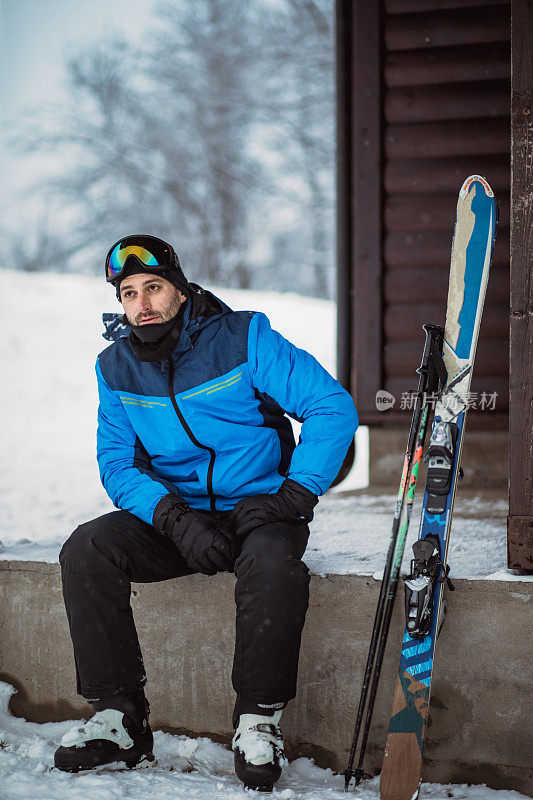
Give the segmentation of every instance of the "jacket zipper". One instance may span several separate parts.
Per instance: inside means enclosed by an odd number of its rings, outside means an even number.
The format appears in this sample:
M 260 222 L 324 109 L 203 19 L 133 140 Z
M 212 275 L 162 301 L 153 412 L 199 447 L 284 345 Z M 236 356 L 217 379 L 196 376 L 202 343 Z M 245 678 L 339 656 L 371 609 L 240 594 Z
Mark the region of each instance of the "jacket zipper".
M 214 449 L 206 445 L 200 443 L 195 437 L 178 406 L 175 396 L 173 385 L 174 371 L 174 365 L 171 357 L 169 360 L 169 394 L 173 407 L 185 431 L 190 439 L 196 446 L 210 452 L 210 460 L 207 477 L 207 487 L 210 499 L 210 511 L 216 511 L 216 497 L 213 490 L 213 473 L 215 458 L 215 453 Z

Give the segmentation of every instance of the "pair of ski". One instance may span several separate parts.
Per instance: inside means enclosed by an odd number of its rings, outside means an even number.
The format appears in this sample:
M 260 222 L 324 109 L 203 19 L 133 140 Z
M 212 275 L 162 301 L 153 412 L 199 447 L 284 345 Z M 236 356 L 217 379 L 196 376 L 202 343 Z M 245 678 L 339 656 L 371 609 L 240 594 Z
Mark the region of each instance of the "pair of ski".
M 445 584 L 454 589 L 448 577 L 447 554 L 456 486 L 459 477 L 462 446 L 472 373 L 497 224 L 497 207 L 492 190 L 484 178 L 474 175 L 466 179 L 459 193 L 453 242 L 445 329 L 435 325 L 424 324 L 426 339 L 421 364 L 417 371 L 419 379 L 388 551 L 365 670 L 348 766 L 344 773 L 346 791 L 352 778 L 358 783 L 364 775 L 363 764 L 379 680 L 390 624 L 428 424 L 431 400 L 436 397 L 431 440 L 425 457 L 428 467 L 418 539 L 413 546 L 411 573 L 405 580 L 406 623 L 380 782 L 381 800 L 411 800 L 418 796 L 426 734 L 435 646 L 445 612 L 443 597 Z M 367 709 L 357 768 L 353 768 L 366 705 Z

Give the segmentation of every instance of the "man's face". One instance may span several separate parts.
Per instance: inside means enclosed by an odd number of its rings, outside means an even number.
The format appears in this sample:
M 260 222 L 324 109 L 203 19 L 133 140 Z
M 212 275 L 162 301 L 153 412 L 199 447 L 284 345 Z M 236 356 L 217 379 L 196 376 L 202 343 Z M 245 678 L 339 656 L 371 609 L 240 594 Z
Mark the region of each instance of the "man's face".
M 135 274 L 124 279 L 120 285 L 120 297 L 128 322 L 135 326 L 165 322 L 173 318 L 178 312 L 180 307 L 187 298 L 175 286 L 165 279 L 156 275 L 142 274 Z

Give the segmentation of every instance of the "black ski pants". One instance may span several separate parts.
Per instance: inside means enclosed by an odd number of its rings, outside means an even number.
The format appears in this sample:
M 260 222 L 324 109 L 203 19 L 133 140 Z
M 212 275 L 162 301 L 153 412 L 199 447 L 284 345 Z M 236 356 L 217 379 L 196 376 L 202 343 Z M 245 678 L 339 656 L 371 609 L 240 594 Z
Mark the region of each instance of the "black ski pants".
M 130 602 L 131 582 L 155 582 L 192 574 L 172 540 L 157 533 L 153 527 L 128 512 L 115 511 L 79 526 L 64 544 L 59 557 L 62 570 L 63 592 L 74 650 L 78 693 L 88 700 L 115 695 L 135 692 L 147 682 Z M 236 638 L 232 679 L 233 687 L 238 696 L 262 703 L 286 702 L 295 696 L 300 641 L 308 604 L 310 572 L 302 560 L 309 534 L 307 522 L 271 522 L 254 530 L 244 539 L 235 563 Z M 224 519 L 223 511 L 213 515 Z

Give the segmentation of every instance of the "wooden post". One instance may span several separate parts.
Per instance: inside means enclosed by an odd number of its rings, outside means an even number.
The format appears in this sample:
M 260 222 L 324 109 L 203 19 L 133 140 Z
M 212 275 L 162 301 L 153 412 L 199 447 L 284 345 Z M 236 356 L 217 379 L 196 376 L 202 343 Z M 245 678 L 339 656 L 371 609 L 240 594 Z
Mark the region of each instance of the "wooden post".
M 508 568 L 533 570 L 533 115 L 532 106 L 533 84 L 533 0 L 511 0 L 512 28 L 512 76 L 511 217 L 510 381 L 510 468 L 508 534 Z
M 353 171 L 352 156 L 353 123 L 351 102 L 353 73 L 352 66 L 352 0 L 336 0 L 335 10 L 336 24 L 336 156 L 337 200 L 336 212 L 337 282 L 337 378 L 343 387 L 353 395 L 351 374 L 353 331 L 352 326 L 353 278 L 353 230 L 352 175 Z M 338 485 L 348 474 L 353 464 L 355 456 L 355 444 L 353 440 L 332 486 Z
M 376 391 L 382 387 L 382 207 L 383 174 L 382 151 L 382 0 L 353 0 L 352 5 L 352 75 L 353 89 L 352 102 L 353 146 L 352 154 L 353 168 L 351 192 L 353 197 L 352 222 L 354 235 L 353 252 L 354 265 L 352 306 L 353 316 L 352 389 L 361 418 L 375 410 Z
M 337 192 L 336 223 L 337 289 L 337 378 L 346 390 L 351 390 L 351 369 L 353 333 L 352 329 L 353 267 L 353 206 L 352 175 L 353 171 L 352 152 L 353 127 L 351 101 L 353 84 L 352 57 L 352 0 L 336 0 L 336 170 Z

